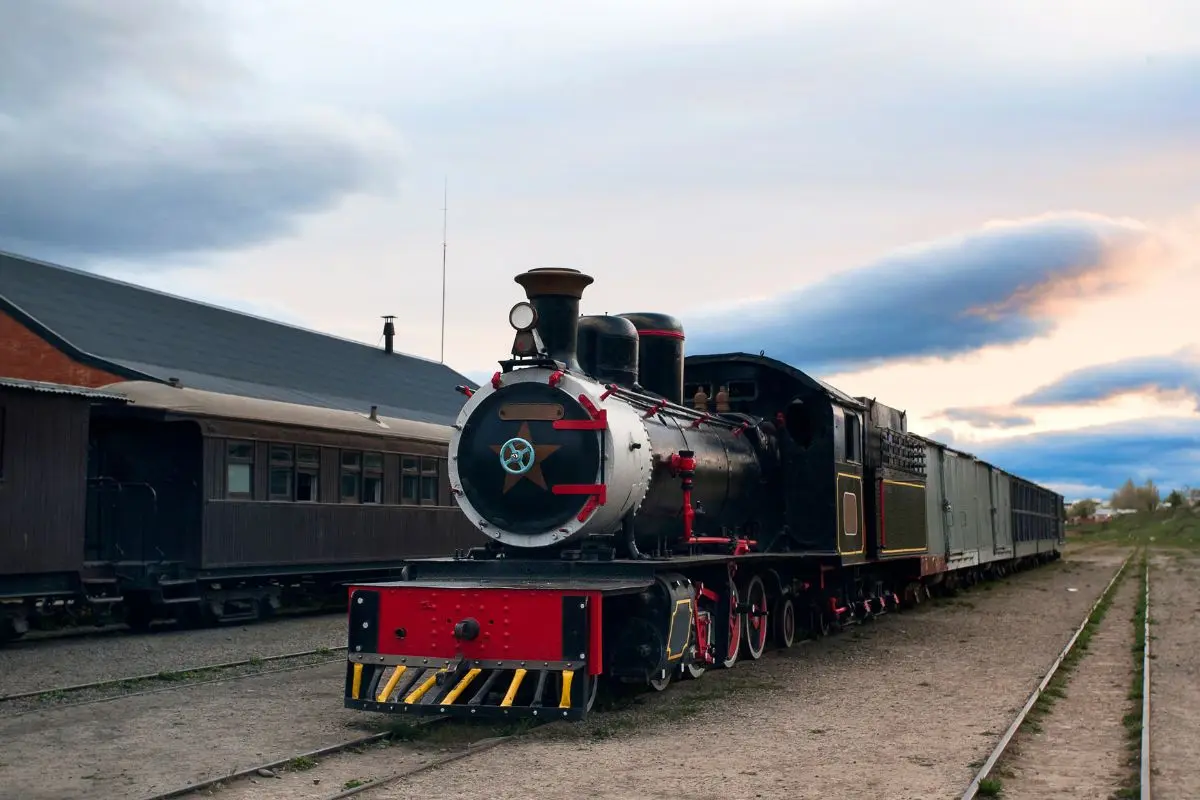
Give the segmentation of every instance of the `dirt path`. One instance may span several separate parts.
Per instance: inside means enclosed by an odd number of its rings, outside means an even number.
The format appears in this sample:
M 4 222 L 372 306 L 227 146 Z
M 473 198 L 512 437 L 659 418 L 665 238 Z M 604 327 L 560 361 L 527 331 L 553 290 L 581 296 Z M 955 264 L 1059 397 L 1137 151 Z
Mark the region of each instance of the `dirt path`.
M 523 739 L 368 793 L 370 798 L 459 798 L 502 799 L 629 798 L 821 798 L 864 797 L 900 800 L 958 797 L 1011 718 L 1109 580 L 1124 554 L 1113 550 L 1026 573 L 971 591 L 959 600 L 884 619 L 849 634 L 674 686 L 638 707 L 596 715 L 584 725 L 547 729 L 535 739 Z
M 1156 800 L 1193 800 L 1200 797 L 1200 645 L 1200 629 L 1196 621 L 1200 608 L 1200 554 L 1156 554 L 1151 561 L 1150 617 L 1151 621 L 1151 761 L 1152 767 L 1151 786 Z
M 164 693 L 5 719 L 0 718 L 0 797 L 27 800 L 60 800 L 85 797 L 89 800 L 130 800 L 366 734 L 362 728 L 379 720 L 340 709 L 344 664 L 338 663 L 310 669 Z
M 998 771 L 1003 776 L 1004 796 L 1016 800 L 1037 800 L 1075 797 L 1096 800 L 1109 797 L 1121 788 L 1128 773 L 1129 749 L 1122 717 L 1134 707 L 1128 697 L 1134 672 L 1131 649 L 1135 641 L 1132 619 L 1140 589 L 1138 564 L 1131 561 L 1112 603 L 1065 686 L 1065 696 L 1057 700 L 1050 712 L 1035 724 L 1039 727 L 1022 729 Z

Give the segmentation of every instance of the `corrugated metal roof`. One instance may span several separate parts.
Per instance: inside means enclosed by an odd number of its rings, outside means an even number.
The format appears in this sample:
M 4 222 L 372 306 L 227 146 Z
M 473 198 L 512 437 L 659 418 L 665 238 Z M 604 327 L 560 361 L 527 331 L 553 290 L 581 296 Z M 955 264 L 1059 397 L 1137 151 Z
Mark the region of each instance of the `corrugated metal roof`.
M 436 423 L 452 423 L 466 399 L 454 390 L 457 384 L 477 385 L 444 364 L 359 343 L 162 293 L 88 273 L 0 252 L 0 295 L 82 352 L 160 380 L 178 376 L 188 387 L 303 404 L 314 404 L 359 411 L 375 405 L 391 414 Z
M 257 421 L 367 434 L 371 435 L 448 444 L 453 429 L 448 426 L 395 418 L 377 414 L 377 421 L 368 418 L 369 409 L 364 409 L 363 413 L 225 394 L 146 381 L 128 381 L 107 385 L 104 389 L 129 400 L 131 406 L 156 409 L 185 416 L 202 416 L 236 420 Z
M 125 401 L 124 397 L 120 395 L 84 387 L 5 377 L 0 377 L 0 387 L 13 389 L 72 396 L 100 400 Z

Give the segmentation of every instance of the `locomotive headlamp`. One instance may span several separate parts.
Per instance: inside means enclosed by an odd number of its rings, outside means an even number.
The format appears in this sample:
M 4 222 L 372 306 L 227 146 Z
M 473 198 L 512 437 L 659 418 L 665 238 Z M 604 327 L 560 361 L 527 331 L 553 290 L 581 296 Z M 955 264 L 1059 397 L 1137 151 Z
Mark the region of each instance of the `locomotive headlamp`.
M 509 321 L 511 326 L 517 331 L 521 332 L 530 330 L 537 324 L 537 312 L 530 303 L 522 301 L 514 305 L 509 313 Z

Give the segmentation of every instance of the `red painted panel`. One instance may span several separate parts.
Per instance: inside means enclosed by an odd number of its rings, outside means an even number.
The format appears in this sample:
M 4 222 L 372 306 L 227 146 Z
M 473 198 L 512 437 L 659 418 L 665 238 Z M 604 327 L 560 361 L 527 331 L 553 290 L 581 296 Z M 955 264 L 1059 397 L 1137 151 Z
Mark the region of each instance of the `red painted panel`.
M 469 589 L 434 589 L 422 587 L 389 586 L 385 587 L 365 587 L 380 593 L 379 653 L 452 659 L 459 654 L 470 659 L 563 660 L 562 607 L 564 594 L 587 596 L 595 609 L 602 600 L 599 593 L 528 589 L 473 588 Z M 453 634 L 455 623 L 472 617 L 480 624 L 480 635 L 473 641 L 458 641 Z M 396 638 L 395 630 L 405 629 L 405 638 Z
M 602 673 L 603 657 L 603 617 L 602 594 L 590 594 L 589 617 L 589 674 L 596 675 Z

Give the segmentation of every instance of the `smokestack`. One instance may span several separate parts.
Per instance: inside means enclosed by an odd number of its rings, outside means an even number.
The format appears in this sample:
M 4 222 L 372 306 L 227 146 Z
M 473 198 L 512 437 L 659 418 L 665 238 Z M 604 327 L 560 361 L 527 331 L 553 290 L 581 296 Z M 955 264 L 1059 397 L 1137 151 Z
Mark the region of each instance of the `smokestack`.
M 386 321 L 383 328 L 384 344 L 384 349 L 385 353 L 392 354 L 394 351 L 394 340 L 395 330 L 393 322 L 394 314 L 381 317 Z
M 563 363 L 573 371 L 582 372 L 577 355 L 577 342 L 580 300 L 584 289 L 594 282 L 593 278 L 577 270 L 566 268 L 540 268 L 530 270 L 515 277 L 515 281 L 523 287 L 538 316 L 537 330 L 549 356 Z

